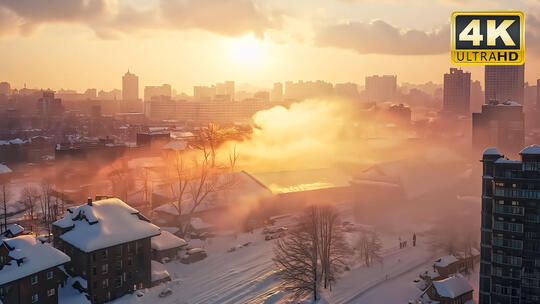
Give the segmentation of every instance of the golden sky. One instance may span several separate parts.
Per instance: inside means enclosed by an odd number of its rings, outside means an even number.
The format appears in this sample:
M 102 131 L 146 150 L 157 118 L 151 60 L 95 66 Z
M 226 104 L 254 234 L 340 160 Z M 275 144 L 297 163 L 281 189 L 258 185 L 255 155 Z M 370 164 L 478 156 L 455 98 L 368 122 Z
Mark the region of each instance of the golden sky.
M 495 10 L 518 9 L 526 13 L 526 81 L 536 83 L 540 63 L 535 53 L 540 54 L 538 34 L 540 27 L 540 2 L 532 0 L 494 1 L 430 0 L 205 0 L 0 0 L 0 81 L 7 81 L 19 89 L 25 82 L 30 88 L 112 89 L 121 87 L 121 76 L 129 69 L 140 77 L 140 86 L 170 83 L 176 90 L 191 93 L 193 85 L 204 85 L 226 80 L 235 80 L 238 84 L 247 83 L 260 87 L 269 87 L 276 81 L 321 79 L 333 82 L 355 82 L 363 85 L 365 76 L 375 74 L 398 74 L 398 82 L 442 82 L 442 75 L 451 66 L 449 54 L 449 15 L 456 10 Z M 483 80 L 482 67 L 463 67 L 473 73 L 473 79 Z

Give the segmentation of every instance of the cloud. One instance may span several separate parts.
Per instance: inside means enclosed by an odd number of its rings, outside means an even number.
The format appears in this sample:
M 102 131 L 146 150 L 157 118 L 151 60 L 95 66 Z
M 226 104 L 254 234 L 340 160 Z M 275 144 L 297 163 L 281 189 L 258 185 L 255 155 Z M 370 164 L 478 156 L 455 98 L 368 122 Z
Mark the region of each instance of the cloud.
M 403 30 L 395 27 L 381 20 L 377 20 L 370 23 L 357 22 L 353 22 L 328 26 L 321 29 L 315 34 L 315 45 L 323 47 L 332 47 L 344 49 L 351 49 L 361 54 L 370 54 L 415 55 L 436 54 L 448 52 L 450 44 L 450 29 L 448 24 L 443 27 L 429 32 L 417 30 Z
M 256 6 L 253 0 L 156 0 L 151 7 L 139 8 L 125 1 L 113 0 L 49 0 L 45 1 L 27 0 L 0 0 L 0 34 L 29 32 L 29 29 L 35 29 L 44 24 L 53 23 L 72 23 L 85 25 L 93 29 L 98 37 L 109 39 L 122 37 L 127 34 L 136 34 L 145 30 L 162 29 L 175 30 L 200 29 L 228 36 L 238 36 L 252 32 L 261 38 L 267 30 L 279 28 L 281 24 L 281 13 L 269 12 Z M 14 17 L 18 23 L 10 22 Z

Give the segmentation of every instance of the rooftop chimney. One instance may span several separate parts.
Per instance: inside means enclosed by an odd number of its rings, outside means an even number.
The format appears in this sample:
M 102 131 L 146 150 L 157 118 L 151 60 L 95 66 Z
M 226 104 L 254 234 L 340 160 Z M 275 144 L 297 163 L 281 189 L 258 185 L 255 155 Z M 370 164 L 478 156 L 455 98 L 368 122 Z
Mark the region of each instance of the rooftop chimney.
M 88 197 L 87 204 L 90 206 L 92 206 L 92 198 L 90 197 Z

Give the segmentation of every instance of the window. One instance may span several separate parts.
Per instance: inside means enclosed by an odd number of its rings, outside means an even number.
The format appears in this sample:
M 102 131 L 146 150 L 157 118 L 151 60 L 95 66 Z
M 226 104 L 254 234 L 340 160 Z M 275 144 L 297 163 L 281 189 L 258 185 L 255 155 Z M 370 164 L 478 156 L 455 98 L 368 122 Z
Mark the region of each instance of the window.
M 38 302 L 39 298 L 38 299 L 38 294 L 34 294 L 32 297 L 32 303 L 34 303 Z
M 107 258 L 108 256 L 108 251 L 109 250 L 105 249 L 101 252 L 102 258 Z
M 115 286 L 116 288 L 120 288 L 122 285 L 122 276 L 120 275 L 116 277 L 115 280 Z
M 128 253 L 132 253 L 133 251 L 133 243 L 129 243 L 128 246 Z
M 38 282 L 38 276 L 36 275 L 31 278 L 31 283 L 32 285 L 36 285 Z
M 108 272 L 108 264 L 103 264 L 102 267 L 102 272 L 103 274 L 107 274 Z
M 108 279 L 104 279 L 102 282 L 102 285 L 103 289 L 107 289 L 109 286 Z
M 127 261 L 127 265 L 130 266 L 133 264 L 133 259 L 130 257 L 128 257 Z
M 48 271 L 46 275 L 47 280 L 53 279 L 53 275 L 54 275 L 52 270 L 50 271 Z
M 116 269 L 117 271 L 121 271 L 123 267 L 123 261 L 121 260 L 119 261 L 117 261 L 116 264 Z
M 115 252 L 117 257 L 118 256 L 122 256 L 122 250 L 123 252 L 122 248 L 123 250 L 122 246 L 124 245 L 119 245 L 118 247 L 117 245 Z
M 53 287 L 51 290 L 50 288 L 47 292 L 47 295 L 50 297 L 55 295 L 55 290 Z
M 92 261 L 94 261 L 95 263 L 96 259 L 96 253 L 92 253 Z

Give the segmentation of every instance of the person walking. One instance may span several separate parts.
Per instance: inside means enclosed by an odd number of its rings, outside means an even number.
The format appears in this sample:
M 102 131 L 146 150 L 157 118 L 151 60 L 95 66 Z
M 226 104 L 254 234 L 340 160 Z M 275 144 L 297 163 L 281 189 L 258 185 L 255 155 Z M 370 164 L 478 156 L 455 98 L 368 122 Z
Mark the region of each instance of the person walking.
M 413 247 L 417 246 L 416 245 L 416 235 L 417 234 L 413 233 Z

